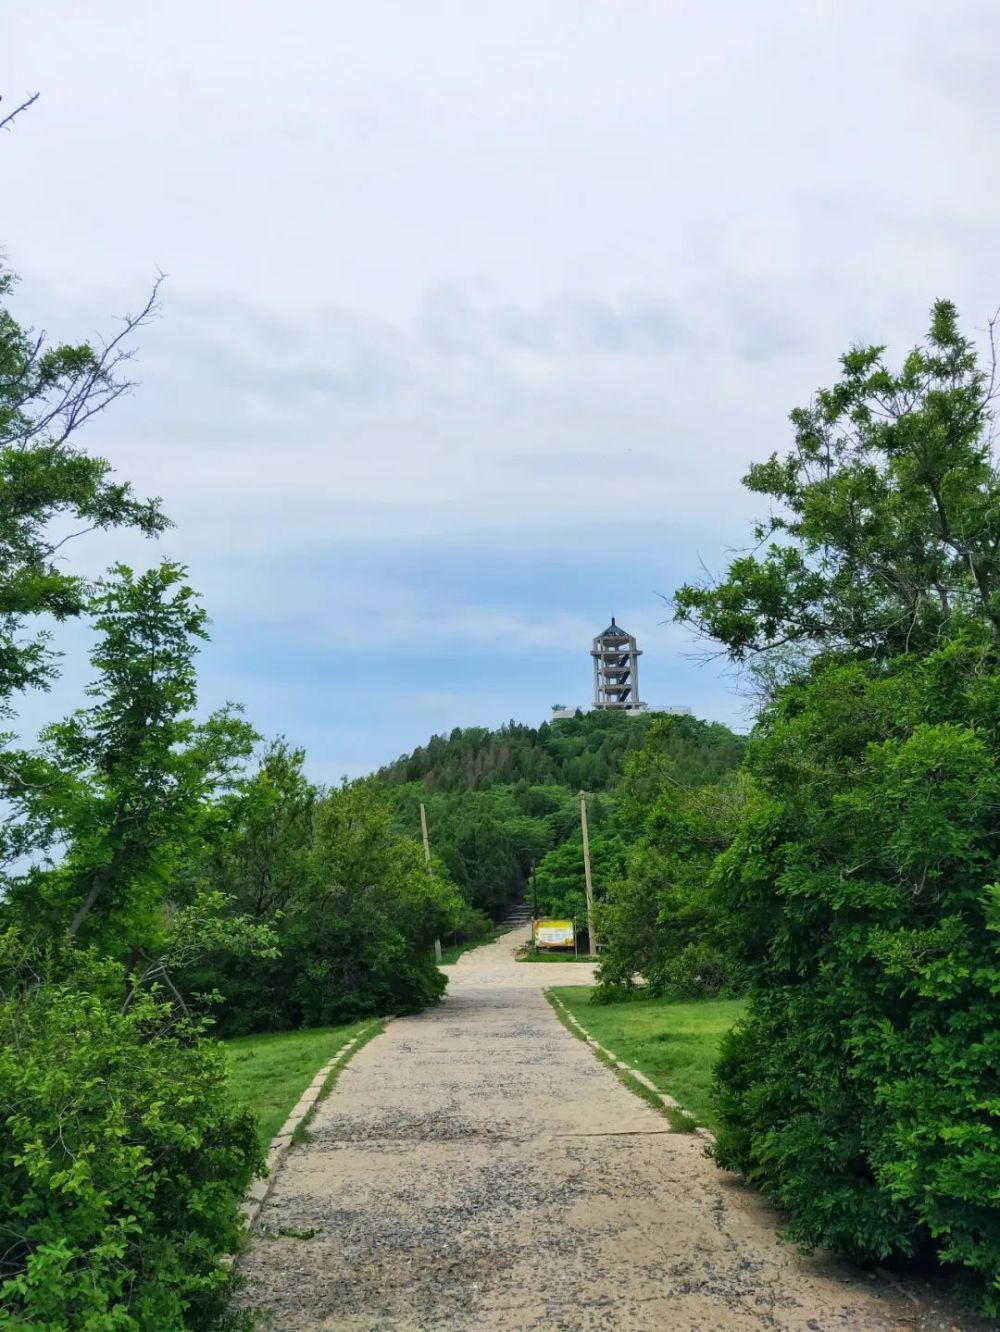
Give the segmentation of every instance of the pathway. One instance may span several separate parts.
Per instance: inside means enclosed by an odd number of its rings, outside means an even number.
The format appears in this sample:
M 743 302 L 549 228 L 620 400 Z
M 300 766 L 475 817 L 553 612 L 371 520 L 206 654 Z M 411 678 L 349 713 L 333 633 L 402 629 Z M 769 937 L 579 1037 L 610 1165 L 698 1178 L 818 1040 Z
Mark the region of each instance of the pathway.
M 269 1312 L 276 1332 L 356 1329 L 569 1332 L 610 1329 L 632 1332 L 835 1332 L 896 1332 L 955 1327 L 953 1321 L 922 1313 L 896 1289 L 824 1262 L 804 1259 L 774 1239 L 775 1217 L 757 1198 L 706 1160 L 700 1138 L 671 1133 L 665 1119 L 632 1093 L 557 1021 L 541 991 L 545 985 L 588 983 L 590 969 L 580 964 L 516 964 L 512 955 L 519 937 L 510 935 L 462 957 L 451 969 L 448 999 L 426 1014 L 394 1021 L 352 1060 L 312 1124 L 313 1142 L 291 1152 L 261 1217 L 263 1232 L 240 1265 L 248 1282 L 244 1301 Z

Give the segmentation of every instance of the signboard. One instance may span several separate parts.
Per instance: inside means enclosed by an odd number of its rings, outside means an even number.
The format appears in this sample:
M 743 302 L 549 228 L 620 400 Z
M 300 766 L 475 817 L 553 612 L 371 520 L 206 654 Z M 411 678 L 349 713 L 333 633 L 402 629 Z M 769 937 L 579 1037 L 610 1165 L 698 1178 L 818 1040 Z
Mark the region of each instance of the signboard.
M 574 923 L 570 920 L 539 919 L 534 922 L 534 943 L 540 946 L 573 947 L 575 942 Z

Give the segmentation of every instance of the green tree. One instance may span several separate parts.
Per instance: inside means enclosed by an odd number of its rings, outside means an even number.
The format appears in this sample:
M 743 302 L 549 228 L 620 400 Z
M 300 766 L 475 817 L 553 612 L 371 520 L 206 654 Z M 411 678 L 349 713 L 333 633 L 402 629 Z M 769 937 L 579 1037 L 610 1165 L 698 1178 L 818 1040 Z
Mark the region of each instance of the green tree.
M 197 642 L 205 637 L 205 615 L 178 565 L 164 564 L 138 576 L 122 565 L 99 586 L 93 605 L 98 639 L 91 659 L 99 675 L 88 691 L 94 703 L 44 731 L 42 751 L 10 758 L 19 780 L 13 805 L 41 844 L 59 852 L 59 862 L 36 865 L 9 886 L 10 908 L 21 921 L 33 920 L 55 938 L 64 931 L 133 967 L 141 963 L 157 966 L 175 921 L 169 909 L 187 861 L 205 832 L 212 799 L 231 789 L 257 736 L 232 707 L 214 713 L 204 723 L 195 722 Z
M 256 770 L 215 802 L 208 836 L 203 839 L 195 870 L 199 877 L 231 898 L 234 911 L 265 920 L 287 909 L 304 874 L 306 861 L 312 843 L 313 817 L 319 792 L 304 773 L 305 750 L 291 748 L 283 738 L 269 743 L 260 754 Z
M 419 842 L 393 836 L 390 805 L 377 781 L 358 781 L 330 793 L 318 808 L 306 882 L 296 900 L 283 938 L 289 954 L 300 957 L 293 989 L 306 1024 L 324 1023 L 367 1013 L 414 1011 L 443 994 L 445 979 L 433 963 L 433 941 L 450 930 L 462 911 L 461 898 L 439 865 L 429 874 Z
M 641 976 L 649 993 L 690 995 L 739 988 L 743 971 L 730 946 L 733 925 L 718 899 L 711 870 L 716 857 L 728 845 L 737 829 L 746 798 L 747 783 L 735 770 L 744 752 L 744 741 L 723 726 L 681 717 L 660 719 L 649 729 L 642 747 L 628 755 L 618 801 L 618 819 L 626 835 L 627 849 L 623 871 L 611 881 L 598 918 L 603 944 L 597 998 L 608 1002 L 631 990 Z
M 157 288 L 138 315 L 125 317 L 121 330 L 105 344 L 47 344 L 46 337 L 20 325 L 9 308 L 15 276 L 0 267 L 0 710 L 9 714 L 11 695 L 17 690 L 48 685 L 56 668 L 46 632 L 29 633 L 28 622 L 42 615 L 60 621 L 83 613 L 89 596 L 85 580 L 64 568 L 65 547 L 74 538 L 89 530 L 130 526 L 153 536 L 169 525 L 156 500 L 139 500 L 128 484 L 115 479 L 109 463 L 82 450 L 75 441 L 81 427 L 132 387 L 125 374 L 133 334 L 155 313 Z
M 587 916 L 582 834 L 578 828 L 573 836 L 545 856 L 539 864 L 536 873 L 536 888 L 540 916 L 576 920 L 580 929 L 585 928 Z M 589 838 L 595 903 L 603 900 L 609 884 L 621 874 L 624 862 L 625 844 L 618 834 L 603 832 L 593 832 Z
M 622 873 L 611 880 L 599 917 L 599 931 L 603 944 L 596 997 L 600 1001 L 613 1000 L 632 990 L 641 976 L 647 994 L 690 996 L 740 990 L 744 972 L 733 937 L 740 928 L 721 901 L 713 876 L 715 860 L 730 843 L 740 825 L 747 799 L 747 781 L 738 771 L 716 782 L 689 787 L 667 778 L 646 811 L 641 832 L 628 847 Z M 648 781 L 649 769 L 642 764 L 641 782 Z
M 911 352 L 897 372 L 886 364 L 883 347 L 856 348 L 843 357 L 840 382 L 791 414 L 796 446 L 787 456 L 752 466 L 744 482 L 750 490 L 773 501 L 774 512 L 753 533 L 765 552 L 738 557 L 721 583 L 682 587 L 676 595 L 677 617 L 724 645 L 735 661 L 777 649 L 853 651 L 884 660 L 904 651 L 931 650 L 955 616 L 970 616 L 985 623 L 995 643 L 1000 644 L 1000 479 L 991 450 L 990 422 L 996 380 L 978 365 L 974 345 L 960 333 L 955 306 L 941 300 L 934 306 L 927 343 Z
M 420 842 L 397 831 L 387 793 L 374 778 L 350 784 L 328 793 L 316 792 L 301 775 L 300 756 L 279 743 L 265 753 L 260 767 L 237 795 L 221 803 L 228 808 L 217 830 L 218 851 L 200 871 L 229 895 L 231 913 L 245 912 L 273 931 L 278 945 L 272 955 L 256 959 L 251 970 L 223 948 L 204 957 L 182 974 L 187 991 L 215 990 L 225 1000 L 215 1017 L 223 1034 L 324 1024 L 366 1015 L 414 1011 L 440 998 L 446 979 L 433 962 L 433 942 L 468 918 L 468 909 L 439 857 L 428 872 Z
M 995 815 L 1000 789 L 1000 499 L 992 438 L 992 380 L 981 371 L 948 303 L 937 304 L 927 342 L 892 372 L 878 347 L 848 353 L 840 382 L 794 416 L 795 451 L 751 470 L 747 484 L 778 502 L 778 513 L 757 531 L 772 543 L 763 556 L 739 557 L 721 583 L 678 593 L 678 614 L 721 641 L 734 660 L 793 649 L 778 665 L 776 688 L 751 741 L 747 762 L 754 790 L 735 837 L 713 872 L 751 981 L 749 1015 L 728 1040 L 717 1074 L 722 1126 L 716 1154 L 788 1210 L 790 1235 L 806 1245 L 823 1244 L 864 1259 L 932 1252 L 973 1276 L 986 1309 L 1000 1310 L 1000 1150 L 996 1132 L 1000 1055 L 996 1019 L 1000 974 L 997 947 L 1000 844 Z

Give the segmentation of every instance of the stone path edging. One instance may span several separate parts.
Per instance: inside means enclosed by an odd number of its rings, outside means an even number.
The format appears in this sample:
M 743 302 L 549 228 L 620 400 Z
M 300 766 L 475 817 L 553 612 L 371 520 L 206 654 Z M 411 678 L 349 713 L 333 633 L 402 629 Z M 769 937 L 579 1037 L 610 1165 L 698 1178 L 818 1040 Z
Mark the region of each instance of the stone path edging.
M 273 1186 L 276 1174 L 292 1146 L 294 1132 L 306 1119 L 316 1105 L 326 1081 L 335 1068 L 346 1061 L 359 1042 L 387 1019 L 376 1019 L 361 1030 L 336 1053 L 316 1074 L 269 1145 L 267 1152 L 268 1173 L 265 1177 L 254 1181 L 244 1198 L 242 1208 L 248 1232 L 255 1225 L 265 1202 Z
M 667 1107 L 687 1113 L 677 1100 L 667 1093 L 663 1092 L 656 1084 L 637 1068 L 620 1059 L 615 1052 L 601 1045 L 586 1029 L 570 1011 L 559 997 L 550 990 L 546 990 L 545 994 L 552 1004 L 557 1005 L 561 1016 L 579 1032 L 583 1040 L 595 1050 L 599 1052 L 617 1068 L 627 1073 L 659 1098 Z M 692 1132 L 710 1144 L 715 1142 L 715 1136 L 708 1130 L 698 1125 Z

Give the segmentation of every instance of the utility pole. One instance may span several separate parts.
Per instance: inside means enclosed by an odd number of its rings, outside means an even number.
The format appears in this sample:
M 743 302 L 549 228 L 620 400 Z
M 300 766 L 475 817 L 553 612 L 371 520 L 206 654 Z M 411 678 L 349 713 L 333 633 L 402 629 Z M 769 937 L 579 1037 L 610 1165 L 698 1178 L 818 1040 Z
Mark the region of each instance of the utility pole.
M 429 838 L 426 811 L 422 801 L 419 806 L 422 836 L 425 860 L 429 874 L 432 873 Z M 435 962 L 440 964 L 442 957 L 441 943 L 439 938 L 434 941 Z
M 532 892 L 532 918 L 531 939 L 532 951 L 537 953 L 536 932 L 536 924 L 538 917 L 538 909 L 536 879 L 536 868 L 537 860 L 533 858 L 531 864 L 530 872 Z
M 593 900 L 593 890 L 590 855 L 587 816 L 586 795 L 585 791 L 580 790 L 580 809 L 585 877 L 589 953 L 593 957 L 597 957 L 597 943 L 594 925 Z
M 419 806 L 422 836 L 424 850 L 425 860 L 429 867 L 431 862 L 428 829 L 425 806 L 421 801 Z

